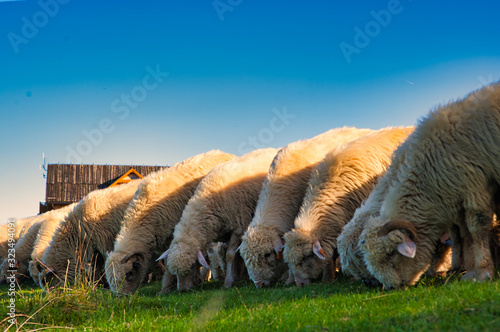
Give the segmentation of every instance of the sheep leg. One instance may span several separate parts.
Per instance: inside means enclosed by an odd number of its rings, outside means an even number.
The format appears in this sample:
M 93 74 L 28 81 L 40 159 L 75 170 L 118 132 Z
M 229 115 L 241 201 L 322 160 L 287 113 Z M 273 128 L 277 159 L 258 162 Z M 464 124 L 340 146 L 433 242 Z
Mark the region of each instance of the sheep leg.
M 291 285 L 295 283 L 295 278 L 292 270 L 290 269 L 284 272 L 283 277 L 283 278 L 285 281 L 285 285 Z
M 468 209 L 466 212 L 466 224 L 469 231 L 467 235 L 470 235 L 471 245 L 469 249 L 474 261 L 472 271 L 468 270 L 466 274 L 461 278 L 465 280 L 475 280 L 482 281 L 493 278 L 494 273 L 493 262 L 492 260 L 489 243 L 489 232 L 492 224 L 493 216 L 493 212 L 488 209 Z M 465 262 L 467 265 L 467 253 L 464 253 Z M 466 235 L 464 243 L 468 240 Z
M 462 240 L 460 229 L 458 225 L 454 225 L 450 228 L 449 233 L 452 244 L 452 272 L 460 272 L 463 266 L 464 261 L 463 238 Z
M 334 281 L 336 273 L 336 259 L 338 255 L 334 255 L 330 261 L 328 262 L 323 271 L 323 274 L 322 283 L 326 284 L 327 283 Z
M 226 253 L 226 276 L 224 284 L 226 288 L 232 287 L 237 278 L 237 273 L 236 269 L 237 265 L 235 261 L 236 251 L 238 247 L 241 243 L 241 236 L 237 235 L 236 233 L 232 233 L 228 245 Z

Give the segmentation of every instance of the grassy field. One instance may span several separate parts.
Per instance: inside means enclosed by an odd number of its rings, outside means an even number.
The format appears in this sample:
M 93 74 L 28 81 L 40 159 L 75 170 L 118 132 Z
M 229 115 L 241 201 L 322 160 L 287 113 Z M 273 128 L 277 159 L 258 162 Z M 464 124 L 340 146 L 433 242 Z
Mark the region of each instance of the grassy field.
M 316 284 L 303 288 L 280 285 L 266 289 L 256 289 L 251 282 L 241 282 L 231 289 L 223 289 L 220 282 L 209 282 L 191 292 L 180 293 L 176 291 L 166 295 L 156 296 L 161 283 L 155 282 L 143 287 L 133 296 L 116 297 L 107 289 L 90 290 L 82 286 L 64 290 L 60 289 L 47 294 L 32 285 L 22 285 L 23 289 L 16 295 L 17 326 L 8 326 L 7 307 L 10 300 L 6 284 L 0 287 L 0 307 L 5 308 L 0 326 L 1 330 L 57 330 L 70 328 L 80 331 L 147 331 L 151 330 L 182 331 L 335 331 L 343 330 L 362 331 L 378 330 L 393 331 L 500 331 L 500 272 L 492 282 L 480 283 L 459 282 L 457 275 L 449 278 L 423 278 L 417 286 L 402 290 L 369 289 L 360 283 L 341 277 L 334 283 L 327 285 Z

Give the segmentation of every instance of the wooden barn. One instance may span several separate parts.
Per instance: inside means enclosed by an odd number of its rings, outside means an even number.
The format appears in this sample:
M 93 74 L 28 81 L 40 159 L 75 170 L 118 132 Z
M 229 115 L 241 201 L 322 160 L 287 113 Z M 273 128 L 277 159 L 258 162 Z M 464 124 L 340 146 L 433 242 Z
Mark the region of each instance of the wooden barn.
M 79 201 L 89 193 L 94 190 L 106 188 L 128 182 L 134 179 L 141 178 L 151 173 L 165 168 L 166 166 L 123 165 L 89 165 L 67 164 L 47 164 L 46 183 L 46 201 L 40 203 L 40 213 L 59 208 Z

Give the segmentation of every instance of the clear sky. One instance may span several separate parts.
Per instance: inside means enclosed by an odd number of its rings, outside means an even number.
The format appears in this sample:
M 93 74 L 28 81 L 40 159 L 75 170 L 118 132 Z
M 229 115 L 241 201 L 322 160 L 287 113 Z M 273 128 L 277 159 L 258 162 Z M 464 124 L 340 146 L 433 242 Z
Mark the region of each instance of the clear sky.
M 10 218 L 37 214 L 39 201 L 45 201 L 45 181 L 39 168 L 44 153 L 49 163 L 65 163 L 169 165 L 199 153 L 216 148 L 239 155 L 257 147 L 270 146 L 279 147 L 296 140 L 311 137 L 334 127 L 347 126 L 378 128 L 397 125 L 412 125 L 436 105 L 461 97 L 484 84 L 500 79 L 500 3 L 496 1 L 386 1 L 335 1 L 331 0 L 285 1 L 254 0 L 160 1 L 27 0 L 23 1 L 0 1 L 0 157 L 0 224 Z

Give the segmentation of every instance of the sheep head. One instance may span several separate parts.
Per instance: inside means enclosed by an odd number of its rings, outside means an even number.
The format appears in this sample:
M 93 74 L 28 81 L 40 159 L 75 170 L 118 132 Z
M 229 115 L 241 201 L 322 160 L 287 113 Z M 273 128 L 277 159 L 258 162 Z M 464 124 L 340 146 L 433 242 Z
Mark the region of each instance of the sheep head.
M 193 286 L 200 285 L 204 280 L 204 278 L 202 277 L 200 264 L 196 263 L 191 266 L 191 270 L 186 273 L 181 275 L 177 275 L 177 287 L 178 291 L 186 291 L 190 290 Z
M 132 294 L 135 292 L 147 275 L 147 260 L 144 254 L 140 252 L 125 253 L 121 251 L 115 252 L 108 252 L 105 265 L 106 276 L 109 286 L 114 293 L 121 294 Z
M 29 261 L 29 268 L 28 266 L 29 273 L 33 280 L 34 280 L 35 284 L 39 284 L 39 274 L 42 267 L 40 261 L 37 259 L 33 259 Z
M 387 220 L 379 216 L 370 218 L 366 227 L 361 234 L 358 244 L 361 250 L 368 269 L 386 288 L 393 288 L 400 287 L 404 285 L 412 285 L 417 282 L 420 277 L 428 267 L 430 263 L 430 255 L 422 255 L 422 250 L 419 252 L 417 244 L 419 243 L 415 226 L 411 222 L 404 220 Z
M 299 230 L 294 230 L 291 231 L 284 234 L 285 244 L 283 255 L 286 262 L 293 273 L 296 285 L 300 287 L 309 284 L 312 280 L 317 279 L 324 270 L 328 263 L 328 259 L 331 259 L 333 255 L 331 248 L 326 249 L 326 254 L 318 239 L 313 238 L 312 234 Z
M 210 267 L 206 261 L 202 252 L 199 249 L 196 254 L 196 260 L 187 270 L 186 267 L 190 264 L 182 264 L 182 250 L 186 250 L 190 252 L 185 243 L 175 243 L 158 258 L 157 261 L 162 259 L 166 262 L 167 270 L 164 275 L 164 279 L 162 281 L 162 291 L 166 292 L 170 286 L 167 280 L 171 280 L 171 276 L 177 276 L 177 287 L 179 291 L 186 291 L 191 289 L 195 285 L 201 284 L 205 279 L 201 272 L 200 265 L 206 270 L 210 271 Z
M 276 231 L 265 229 L 249 228 L 242 238 L 242 243 L 238 249 L 245 262 L 248 272 L 249 277 L 254 281 L 256 287 L 260 288 L 264 286 L 269 286 L 271 282 L 278 281 L 286 271 L 287 267 L 282 258 L 282 253 L 283 241 Z
M 213 279 L 217 281 L 223 280 L 225 279 L 226 263 L 226 258 L 227 244 L 220 242 L 215 243 L 211 243 L 207 251 L 207 255 L 209 259 L 210 263 L 210 268 Z
M 200 249 L 196 249 L 196 245 L 192 243 L 182 242 L 178 242 L 173 242 L 168 250 L 161 255 L 159 259 L 165 259 L 167 269 L 173 274 L 178 276 L 183 275 L 189 274 L 197 261 L 206 268 L 210 268 L 204 257 Z
M 59 274 L 52 268 L 48 268 L 44 266 L 40 271 L 39 274 L 38 278 L 39 280 L 39 284 L 41 288 L 47 291 L 51 288 L 59 287 L 63 285 L 65 279 L 62 278 L 66 277 L 63 274 L 59 273 Z M 61 276 L 58 275 L 61 274 Z

